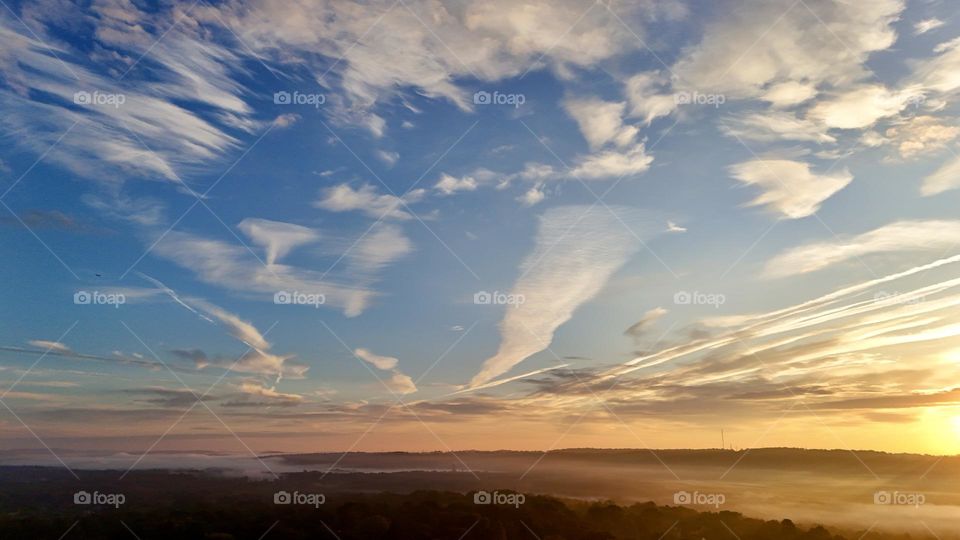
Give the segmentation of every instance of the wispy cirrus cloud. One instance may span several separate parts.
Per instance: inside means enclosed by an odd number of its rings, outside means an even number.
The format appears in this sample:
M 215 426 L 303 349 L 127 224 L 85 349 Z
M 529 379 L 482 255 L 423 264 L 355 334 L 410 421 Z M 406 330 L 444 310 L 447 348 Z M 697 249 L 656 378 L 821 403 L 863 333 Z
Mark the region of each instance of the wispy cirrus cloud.
M 777 111 L 768 111 L 761 113 L 752 113 L 733 115 L 724 119 L 720 127 L 725 134 L 746 140 L 766 142 L 783 141 L 806 141 L 820 143 L 836 143 L 836 138 L 828 134 L 825 127 L 808 119 L 800 118 L 793 112 Z
M 955 382 L 950 378 L 955 360 L 944 352 L 955 351 L 960 342 L 960 322 L 955 311 L 960 302 L 960 279 L 952 277 L 947 269 L 960 263 L 959 255 L 855 284 L 803 302 L 770 311 L 712 318 L 700 321 L 708 331 L 693 339 L 687 337 L 618 366 L 581 369 L 575 375 L 558 371 L 543 377 L 518 381 L 530 389 L 500 399 L 530 408 L 557 412 L 579 410 L 601 391 L 612 412 L 625 418 L 656 416 L 701 425 L 720 410 L 746 421 L 768 418 L 796 402 L 798 414 L 858 420 L 901 422 L 899 417 L 882 418 L 883 411 L 956 404 Z M 949 279 L 910 289 L 909 281 L 919 275 L 938 271 Z M 894 296 L 882 289 L 900 290 Z M 901 361 L 908 354 L 909 364 Z
M 916 22 L 913 27 L 915 35 L 921 35 L 940 27 L 944 25 L 944 21 L 937 18 L 930 18 Z
M 400 227 L 391 223 L 380 223 L 374 225 L 360 238 L 354 243 L 351 248 L 344 256 L 347 261 L 348 271 L 360 280 L 371 280 L 382 270 L 387 266 L 401 259 L 414 251 L 413 244 Z
M 390 378 L 383 382 L 390 391 L 402 395 L 416 392 L 417 388 L 412 379 L 399 370 L 399 360 L 394 357 L 385 356 L 376 354 L 364 348 L 358 348 L 353 351 L 355 356 L 379 370 L 391 372 Z
M 266 250 L 266 264 L 271 265 L 297 247 L 317 240 L 321 237 L 318 232 L 310 228 L 295 224 L 256 218 L 247 218 L 238 224 L 238 228 L 254 241 L 253 242 Z
M 390 218 L 402 220 L 413 218 L 403 207 L 407 204 L 419 201 L 423 197 L 425 190 L 419 189 L 405 195 L 402 199 L 395 195 L 379 193 L 374 186 L 368 184 L 362 185 L 358 190 L 344 183 L 323 190 L 322 197 L 314 202 L 315 207 L 334 212 L 344 212 L 357 211 L 374 218 Z
M 940 252 L 960 244 L 960 221 L 931 220 L 927 221 L 903 221 L 895 222 L 861 234 L 798 246 L 777 255 L 765 265 L 764 276 L 771 278 L 779 278 L 812 272 L 872 254 L 895 253 L 913 253 L 927 251 Z
M 564 108 L 576 121 L 581 131 L 592 149 L 597 149 L 609 143 L 620 147 L 628 145 L 633 142 L 640 130 L 636 127 L 624 124 L 624 118 L 626 107 L 626 102 L 608 102 L 595 98 L 578 98 L 565 100 Z
M 457 85 L 457 79 L 467 75 L 488 82 L 522 74 L 530 69 L 547 68 L 564 74 L 640 46 L 635 36 L 645 33 L 643 21 L 650 17 L 673 20 L 686 16 L 686 8 L 679 2 L 618 6 L 619 18 L 638 23 L 627 29 L 606 9 L 585 10 L 581 3 L 570 0 L 555 2 L 537 1 L 526 4 L 521 12 L 508 2 L 468 2 L 458 7 L 416 0 L 405 4 L 406 9 L 392 9 L 392 2 L 379 1 L 360 11 L 347 2 L 310 6 L 274 0 L 260 0 L 241 6 L 227 6 L 219 14 L 251 47 L 268 57 L 281 58 L 291 54 L 308 60 L 313 71 L 324 76 L 321 84 L 336 84 L 342 91 L 333 102 L 335 121 L 365 126 L 374 136 L 382 137 L 388 126 L 374 106 L 402 98 L 407 88 L 430 98 L 447 100 L 465 111 L 473 108 L 470 96 L 475 90 Z M 327 59 L 339 59 L 332 65 Z M 377 28 L 391 31 L 369 31 Z
M 164 21 L 170 12 L 162 11 L 149 15 L 128 4 L 124 10 L 109 9 L 106 4 L 94 4 L 89 11 L 69 4 L 57 4 L 56 11 L 66 9 L 78 20 L 94 27 L 98 47 L 92 51 L 79 51 L 56 37 L 55 24 L 40 11 L 31 11 L 32 34 L 5 12 L 0 17 L 0 34 L 6 46 L 1 61 L 7 86 L 0 94 L 0 106 L 5 111 L 1 121 L 8 132 L 31 133 L 18 142 L 39 154 L 50 148 L 47 158 L 83 176 L 106 183 L 119 183 L 128 177 L 183 183 L 187 173 L 199 172 L 237 146 L 236 132 L 255 128 L 251 112 L 230 72 L 240 58 L 227 48 L 204 40 L 196 19 L 185 13 L 178 14 L 189 23 L 170 26 Z M 149 70 L 138 70 L 134 61 L 150 48 Z M 144 29 L 149 27 L 169 29 L 169 34 L 162 40 Z M 212 111 L 207 115 L 196 111 L 202 107 Z
M 625 330 L 624 334 L 635 339 L 645 337 L 649 329 L 669 311 L 661 307 L 657 307 L 645 312 L 640 319 Z
M 901 0 L 869 0 L 857 5 L 818 0 L 810 1 L 794 10 L 789 1 L 750 0 L 739 9 L 727 11 L 706 26 L 702 40 L 671 69 L 687 85 L 703 93 L 716 92 L 725 94 L 728 99 L 762 97 L 773 85 L 798 81 L 815 87 L 825 83 L 837 87 L 867 78 L 870 73 L 864 64 L 870 54 L 891 47 L 898 37 L 892 26 L 905 6 Z M 838 36 L 859 36 L 855 41 L 838 41 Z M 746 58 L 744 51 L 752 51 Z
M 822 174 L 812 172 L 808 163 L 784 159 L 757 159 L 730 166 L 731 175 L 742 183 L 760 188 L 763 192 L 748 204 L 752 206 L 764 206 L 788 219 L 796 219 L 806 217 L 815 213 L 823 202 L 848 185 L 854 177 L 846 170 Z
M 233 371 L 276 377 L 277 383 L 285 376 L 301 378 L 309 368 L 305 365 L 295 362 L 294 355 L 280 356 L 270 352 L 272 345 L 254 324 L 202 298 L 190 297 L 183 297 L 153 277 L 140 274 L 157 286 L 179 305 L 194 313 L 207 322 L 222 326 L 228 334 L 249 348 L 238 359 L 211 358 L 201 350 L 177 350 L 173 353 L 182 358 L 191 360 L 199 370 L 215 365 Z
M 28 342 L 32 346 L 67 355 L 74 353 L 70 348 L 61 342 L 35 339 Z
M 960 157 L 953 157 L 932 173 L 924 178 L 921 188 L 921 193 L 925 196 L 930 196 L 939 194 L 954 189 L 960 188 Z
M 199 279 L 212 285 L 225 288 L 238 293 L 259 295 L 271 298 L 279 291 L 298 291 L 310 294 L 323 294 L 327 305 L 343 308 L 348 315 L 356 316 L 364 310 L 375 293 L 361 286 L 354 287 L 343 283 L 329 280 L 320 272 L 279 263 L 272 264 L 268 267 L 262 264 L 242 246 L 185 232 L 174 231 L 169 233 L 158 242 L 153 250 L 155 255 L 168 259 L 196 274 Z
M 497 353 L 486 360 L 480 370 L 471 380 L 470 386 L 482 385 L 505 373 L 530 356 L 548 348 L 557 329 L 571 318 L 575 310 L 596 296 L 610 278 L 640 247 L 641 241 L 634 234 L 649 238 L 655 228 L 644 226 L 644 216 L 638 210 L 622 207 L 563 206 L 549 209 L 540 217 L 535 247 L 520 267 L 521 275 L 509 293 L 524 299 L 523 303 L 508 307 L 500 326 L 501 340 Z

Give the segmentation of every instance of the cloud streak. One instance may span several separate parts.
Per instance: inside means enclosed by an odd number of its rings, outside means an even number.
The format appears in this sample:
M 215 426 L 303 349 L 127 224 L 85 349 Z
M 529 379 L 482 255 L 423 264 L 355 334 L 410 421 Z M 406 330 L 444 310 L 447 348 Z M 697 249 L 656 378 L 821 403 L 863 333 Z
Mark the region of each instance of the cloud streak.
M 653 228 L 644 224 L 643 218 L 637 210 L 621 207 L 608 208 L 580 206 L 564 206 L 548 210 L 540 217 L 535 247 L 521 265 L 521 275 L 510 291 L 514 296 L 524 298 L 524 303 L 506 308 L 506 313 L 500 324 L 501 341 L 497 353 L 485 361 L 480 371 L 471 379 L 470 386 L 482 385 L 503 374 L 532 355 L 548 348 L 557 329 L 572 317 L 576 309 L 596 296 L 614 273 L 639 249 L 641 241 L 633 234 L 649 237 Z
M 781 278 L 818 271 L 850 260 L 873 254 L 886 253 L 901 253 L 945 250 L 960 244 L 960 221 L 931 220 L 927 221 L 899 221 L 852 237 L 808 244 L 790 249 L 776 256 L 765 265 L 764 275 L 769 278 Z
M 417 388 L 413 380 L 399 370 L 399 359 L 392 357 L 378 355 L 364 348 L 357 348 L 353 352 L 356 357 L 379 370 L 389 372 L 390 376 L 386 381 L 380 380 L 390 391 L 396 394 L 403 395 L 416 392 Z
M 757 159 L 730 166 L 731 175 L 742 183 L 760 188 L 763 192 L 748 204 L 752 206 L 763 206 L 788 219 L 796 219 L 806 217 L 815 213 L 823 202 L 848 185 L 854 177 L 846 170 L 818 175 L 810 171 L 809 164 L 792 160 L 780 159 L 763 160 Z

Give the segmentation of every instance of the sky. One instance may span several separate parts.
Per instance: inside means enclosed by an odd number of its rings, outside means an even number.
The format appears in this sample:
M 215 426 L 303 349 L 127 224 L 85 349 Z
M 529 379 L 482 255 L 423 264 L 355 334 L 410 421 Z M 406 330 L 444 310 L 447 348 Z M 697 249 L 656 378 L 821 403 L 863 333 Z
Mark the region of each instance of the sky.
M 932 0 L 583 1 L 524 1 L 218 2 L 6 0 L 0 14 L 0 250 L 0 448 L 145 453 L 155 449 L 228 452 L 615 447 L 700 448 L 733 447 L 790 446 L 949 454 L 960 452 L 960 188 L 960 25 L 952 2 Z

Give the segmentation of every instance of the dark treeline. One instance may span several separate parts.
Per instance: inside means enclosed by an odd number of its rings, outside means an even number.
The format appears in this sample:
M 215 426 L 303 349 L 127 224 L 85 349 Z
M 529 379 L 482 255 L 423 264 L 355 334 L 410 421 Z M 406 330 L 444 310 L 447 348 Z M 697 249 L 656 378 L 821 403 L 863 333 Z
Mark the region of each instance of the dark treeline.
M 828 530 L 818 526 L 801 526 L 789 521 L 765 521 L 726 511 L 708 512 L 646 503 L 623 506 L 607 502 L 564 501 L 553 497 L 528 495 L 518 506 L 502 504 L 475 504 L 473 494 L 422 490 L 405 494 L 330 494 L 319 507 L 302 504 L 275 505 L 272 492 L 280 487 L 315 494 L 320 486 L 312 481 L 291 483 L 146 471 L 134 474 L 122 481 L 98 482 L 96 486 L 83 485 L 44 469 L 25 468 L 0 474 L 0 538 L 5 539 L 175 539 L 237 540 L 304 539 L 436 539 L 649 540 L 909 540 L 911 536 L 859 531 Z M 118 507 L 74 505 L 73 494 L 80 487 L 107 493 L 126 493 L 126 501 Z

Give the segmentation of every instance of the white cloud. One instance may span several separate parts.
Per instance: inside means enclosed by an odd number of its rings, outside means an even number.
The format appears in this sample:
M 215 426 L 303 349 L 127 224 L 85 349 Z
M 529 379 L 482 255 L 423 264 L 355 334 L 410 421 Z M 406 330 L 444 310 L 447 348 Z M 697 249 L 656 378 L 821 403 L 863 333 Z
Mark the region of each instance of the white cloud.
M 141 272 L 136 272 L 139 276 L 147 280 L 156 286 L 157 290 L 165 294 L 178 304 L 210 323 L 214 323 L 214 320 L 209 317 L 183 300 L 176 292 L 158 280 Z
M 129 3 L 125 12 L 138 19 L 135 25 L 117 19 L 101 4 L 94 4 L 89 11 L 69 4 L 57 4 L 57 17 L 71 17 L 79 24 L 89 24 L 97 30 L 99 48 L 93 53 L 72 49 L 44 19 L 34 18 L 33 34 L 27 34 L 23 26 L 5 13 L 0 16 L 0 39 L 6 45 L 0 55 L 0 67 L 10 90 L 0 91 L 1 124 L 8 133 L 30 133 L 17 142 L 38 154 L 51 150 L 46 157 L 80 175 L 103 182 L 120 182 L 129 177 L 180 182 L 185 173 L 198 172 L 236 146 L 238 140 L 228 132 L 232 129 L 253 129 L 260 125 L 250 120 L 251 110 L 239 96 L 240 91 L 227 66 L 235 64 L 239 58 L 226 49 L 204 40 L 189 13 L 179 13 L 180 23 L 171 28 L 163 41 L 143 29 L 169 27 L 162 20 L 172 13 L 164 10 L 148 18 Z M 117 105 L 74 104 L 77 92 L 123 101 Z M 120 77 L 133 60 L 143 54 L 150 47 L 149 62 Z M 104 63 L 73 62 L 90 54 L 104 54 Z M 42 102 L 30 99 L 39 93 L 53 98 Z M 51 145 L 72 126 L 71 130 L 55 147 Z M 61 62 L 48 53 L 50 43 Z M 94 71 L 97 64 L 111 67 Z M 196 109 L 207 109 L 210 113 L 198 113 Z
M 238 228 L 243 232 L 257 245 L 264 248 L 266 252 L 266 263 L 271 265 L 297 247 L 317 240 L 321 236 L 312 229 L 299 225 L 256 218 L 247 218 L 238 224 Z
M 925 196 L 932 196 L 950 190 L 960 188 L 960 157 L 954 156 L 938 169 L 928 176 L 924 178 L 921 189 L 921 193 Z
M 517 198 L 517 199 L 523 206 L 530 207 L 542 202 L 546 196 L 543 190 L 543 184 L 539 183 L 533 186 L 522 195 Z
M 817 271 L 843 262 L 870 254 L 921 251 L 942 251 L 960 243 L 960 221 L 931 221 L 903 221 L 895 222 L 856 236 L 809 244 L 797 247 L 780 254 L 767 263 L 764 272 L 766 277 L 777 278 Z
M 71 354 L 72 350 L 67 346 L 60 342 L 44 340 L 31 340 L 27 342 L 33 346 L 61 354 Z
M 274 126 L 281 129 L 290 127 L 294 125 L 301 120 L 301 116 L 297 114 L 287 113 L 289 114 L 282 114 L 276 117 L 273 122 Z
M 190 355 L 196 363 L 197 369 L 204 369 L 211 366 L 216 366 L 233 371 L 275 377 L 277 381 L 284 377 L 302 378 L 309 367 L 292 361 L 293 355 L 281 356 L 270 353 L 271 344 L 253 324 L 226 310 L 201 298 L 184 298 L 158 280 L 143 274 L 139 275 L 153 283 L 179 305 L 196 314 L 206 321 L 223 326 L 228 334 L 250 348 L 238 359 L 209 358 L 199 350 Z
M 394 393 L 402 395 L 413 393 L 418 390 L 412 378 L 400 372 L 394 372 L 391 376 L 385 383 L 390 390 Z
M 634 338 L 638 338 L 645 335 L 650 326 L 654 325 L 658 320 L 668 313 L 666 309 L 661 307 L 657 307 L 648 311 L 635 323 L 625 330 L 624 334 Z
M 620 148 L 631 144 L 637 136 L 639 130 L 633 126 L 626 125 L 622 122 L 626 106 L 625 102 L 608 102 L 594 98 L 584 98 L 582 99 L 569 99 L 564 102 L 564 108 L 576 121 L 583 135 L 592 149 L 596 150 L 610 143 Z
M 847 170 L 820 175 L 811 172 L 809 164 L 796 161 L 781 159 L 765 160 L 757 159 L 730 166 L 732 176 L 743 183 L 759 187 L 763 192 L 748 204 L 752 206 L 765 206 L 787 218 L 794 219 L 805 217 L 816 212 L 824 201 L 849 184 L 853 177 Z
M 259 381 L 242 381 L 237 388 L 242 394 L 284 403 L 298 403 L 303 401 L 303 396 L 297 394 L 287 393 L 282 393 L 278 391 L 273 387 L 267 387 Z
M 826 128 L 809 120 L 799 118 L 791 112 L 779 111 L 767 111 L 763 112 L 740 114 L 726 118 L 720 126 L 721 130 L 728 135 L 744 139 L 766 142 L 785 140 L 807 141 L 821 143 L 831 143 L 836 142 L 835 138 L 827 133 Z
M 940 44 L 934 50 L 937 56 L 919 61 L 914 64 L 914 72 L 910 79 L 914 83 L 932 91 L 943 93 L 951 93 L 960 88 L 960 37 Z
M 400 227 L 390 223 L 381 223 L 376 225 L 354 244 L 351 250 L 343 256 L 348 260 L 348 265 L 352 273 L 357 273 L 357 277 L 374 275 L 386 266 L 400 259 L 413 251 L 413 244 L 404 234 Z
M 191 298 L 184 301 L 194 306 L 213 317 L 226 327 L 227 333 L 243 343 L 251 347 L 260 351 L 264 351 L 270 349 L 271 345 L 263 336 L 257 328 L 251 323 L 243 320 L 237 316 L 217 306 L 198 298 Z
M 800 6 L 790 0 L 750 0 L 736 9 L 724 10 L 719 18 L 707 24 L 702 41 L 674 66 L 673 71 L 684 84 L 703 93 L 724 93 L 728 99 L 761 97 L 778 85 L 792 81 L 816 88 L 825 83 L 834 87 L 842 87 L 870 76 L 864 64 L 870 54 L 891 47 L 897 39 L 892 25 L 905 7 L 902 0 L 865 0 L 855 3 L 826 0 L 808 0 Z
M 399 153 L 392 151 L 378 150 L 376 153 L 377 157 L 386 164 L 391 167 L 396 164 L 400 157 Z
M 702 409 L 712 414 L 728 400 L 732 386 L 741 386 L 744 393 L 752 393 L 764 403 L 779 394 L 784 399 L 802 398 L 804 402 L 835 402 L 855 397 L 882 398 L 863 400 L 863 409 L 874 410 L 884 400 L 883 384 L 896 379 L 896 393 L 929 394 L 932 388 L 953 388 L 952 370 L 943 368 L 952 362 L 943 358 L 954 348 L 958 329 L 956 311 L 960 296 L 955 292 L 960 283 L 954 268 L 960 257 L 954 256 L 850 285 L 806 301 L 771 311 L 710 318 L 698 322 L 710 329 L 710 333 L 639 357 L 601 374 L 600 378 L 620 377 L 618 387 L 628 383 L 627 373 L 657 366 L 656 371 L 647 371 L 632 381 L 650 381 L 643 392 L 632 386 L 623 390 L 619 397 L 637 396 L 646 403 L 656 399 L 659 389 L 681 386 L 682 393 L 667 392 L 667 396 L 688 401 L 701 390 L 711 405 Z M 940 268 L 948 279 L 915 289 L 915 278 Z M 815 391 L 795 393 L 782 391 L 783 383 Z M 770 385 L 771 392 L 756 393 L 758 386 Z M 784 408 L 778 398 L 769 413 Z M 905 370 L 902 358 L 910 358 L 909 369 Z M 581 404 L 573 401 L 571 409 Z
M 677 100 L 676 95 L 668 91 L 669 81 L 662 75 L 656 72 L 644 72 L 632 76 L 625 82 L 625 93 L 630 105 L 629 116 L 642 119 L 647 126 L 657 118 L 670 115 L 677 108 Z
M 589 66 L 624 51 L 641 47 L 633 32 L 644 34 L 642 22 L 650 17 L 675 18 L 685 15 L 678 2 L 618 6 L 618 15 L 633 25 L 628 30 L 607 9 L 586 9 L 576 0 L 526 2 L 521 8 L 506 0 L 451 5 L 423 0 L 411 0 L 396 10 L 390 1 L 377 1 L 360 9 L 348 3 L 307 4 L 276 0 L 262 0 L 222 9 L 220 15 L 255 50 L 279 59 L 293 56 L 301 60 L 317 56 L 340 59 L 331 69 L 329 61 L 318 62 L 314 70 L 321 74 L 332 69 L 325 79 L 339 81 L 343 103 L 330 103 L 344 121 L 371 126 L 371 131 L 382 134 L 383 126 L 371 107 L 401 95 L 410 88 L 427 97 L 447 99 L 465 110 L 472 108 L 471 91 L 460 87 L 453 81 L 469 76 L 487 82 L 521 74 L 539 63 L 567 76 L 572 66 Z
M 375 354 L 368 350 L 363 348 L 358 348 L 353 351 L 355 355 L 380 370 L 391 370 L 397 367 L 399 363 L 398 359 L 394 357 L 383 356 Z
M 607 102 L 593 98 L 571 99 L 564 102 L 565 109 L 577 122 L 593 153 L 579 157 L 568 173 L 561 173 L 559 177 L 570 177 L 586 180 L 603 180 L 646 172 L 654 158 L 647 154 L 644 143 L 636 141 L 639 131 L 637 127 L 626 125 L 624 121 L 626 103 Z M 544 177 L 545 168 L 539 171 L 540 178 Z M 533 170 L 528 163 L 526 172 Z M 555 175 L 551 167 L 550 173 Z
M 475 191 L 478 186 L 477 180 L 471 176 L 464 176 L 460 179 L 444 173 L 433 188 L 443 195 L 451 195 L 461 191 Z
M 379 219 L 383 217 L 404 220 L 413 217 L 401 208 L 405 205 L 420 200 L 424 194 L 423 190 L 413 190 L 403 199 L 394 195 L 378 193 L 375 187 L 368 184 L 355 189 L 348 184 L 340 184 L 324 190 L 322 198 L 314 202 L 315 207 L 335 212 L 359 211 L 371 217 Z
M 940 27 L 946 24 L 942 20 L 935 18 L 931 18 L 929 19 L 925 19 L 914 24 L 914 34 L 919 35 L 924 34 L 932 30 Z
M 772 85 L 760 96 L 761 99 L 770 103 L 774 107 L 791 107 L 805 102 L 816 96 L 817 92 L 816 88 L 813 84 L 796 82 L 791 80 Z
M 383 371 L 389 371 L 391 374 L 390 378 L 382 382 L 391 392 L 402 395 L 412 393 L 417 391 L 414 381 L 408 376 L 404 374 L 398 369 L 399 363 L 398 358 L 378 355 L 364 348 L 358 348 L 353 351 L 356 356 L 376 368 Z
M 84 195 L 81 199 L 84 204 L 98 211 L 100 215 L 114 219 L 118 219 L 130 222 L 140 226 L 151 227 L 162 224 L 165 219 L 165 206 L 162 202 L 149 198 L 132 198 L 116 192 L 109 192 L 102 196 L 88 194 Z
M 278 291 L 299 292 L 309 294 L 323 294 L 327 305 L 343 308 L 347 316 L 356 316 L 364 310 L 375 293 L 363 286 L 345 284 L 329 279 L 320 272 L 278 263 L 267 266 L 260 264 L 244 247 L 173 230 L 158 241 L 152 252 L 156 255 L 168 259 L 193 272 L 206 283 L 243 294 L 258 294 L 272 298 Z
M 680 233 L 687 232 L 687 228 L 679 225 L 672 221 L 667 221 L 667 232 Z
M 255 349 L 250 349 L 238 359 L 226 358 L 212 360 L 199 368 L 214 366 L 240 373 L 246 373 L 271 377 L 277 382 L 283 378 L 294 379 L 302 379 L 310 368 L 306 365 L 295 363 L 293 355 L 282 356 Z
M 515 179 L 533 183 L 530 187 L 515 199 L 525 206 L 534 206 L 546 198 L 544 187 L 547 181 L 604 181 L 643 173 L 648 170 L 653 160 L 653 156 L 646 154 L 645 142 L 635 142 L 624 148 L 610 148 L 597 151 L 577 157 L 571 168 L 561 169 L 543 163 L 529 162 L 519 171 L 499 176 L 500 182 L 495 186 L 499 190 L 508 188 Z M 477 179 L 479 184 L 487 184 L 498 175 L 485 169 L 479 169 L 471 176 Z
M 892 91 L 881 85 L 865 85 L 844 91 L 819 102 L 808 111 L 809 117 L 818 120 L 829 128 L 850 129 L 863 129 L 871 126 L 881 119 L 897 115 L 914 100 L 922 96 L 919 90 Z
M 611 150 L 590 154 L 580 159 L 570 172 L 570 176 L 586 180 L 604 180 L 642 173 L 648 170 L 654 158 L 646 153 L 644 142 L 639 142 L 623 151 Z
M 960 128 L 955 125 L 955 120 L 943 119 L 928 115 L 922 115 L 907 118 L 895 123 L 884 132 L 884 137 L 879 138 L 881 144 L 885 142 L 894 144 L 902 157 L 908 159 L 924 154 L 929 154 L 943 149 L 951 142 L 960 136 Z
M 505 373 L 528 357 L 547 348 L 552 341 L 555 331 L 572 317 L 576 309 L 597 295 L 612 275 L 638 250 L 640 243 L 633 234 L 645 235 L 654 228 L 643 225 L 635 210 L 622 207 L 612 207 L 619 220 L 605 207 L 566 206 L 549 209 L 541 216 L 534 250 L 525 259 L 521 267 L 521 275 L 509 293 L 524 297 L 524 303 L 506 308 L 500 327 L 501 342 L 496 354 L 485 361 L 480 371 L 472 379 L 470 386 L 482 385 Z M 624 223 L 629 224 L 634 232 L 626 229 Z

